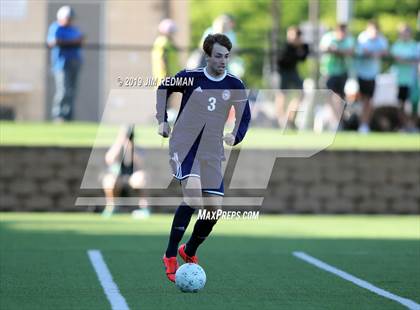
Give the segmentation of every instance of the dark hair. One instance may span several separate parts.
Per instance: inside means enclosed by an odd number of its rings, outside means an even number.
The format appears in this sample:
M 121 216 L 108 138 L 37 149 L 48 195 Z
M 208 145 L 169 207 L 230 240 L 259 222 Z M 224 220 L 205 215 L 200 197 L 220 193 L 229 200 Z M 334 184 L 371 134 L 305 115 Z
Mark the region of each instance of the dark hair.
M 293 26 L 288 27 L 287 32 L 290 31 L 291 31 L 295 32 L 297 37 L 301 37 L 302 33 L 301 29 L 297 26 L 291 25 Z
M 232 47 L 232 43 L 226 35 L 218 33 L 218 34 L 211 35 L 211 34 L 206 37 L 203 44 L 203 49 L 205 53 L 209 56 L 211 56 L 213 47 L 215 43 L 217 43 L 223 46 L 229 50 L 227 51 L 230 51 Z
M 336 28 L 338 30 L 343 31 L 341 32 L 346 32 L 347 30 L 347 24 L 341 23 L 342 24 L 338 24 Z
M 373 26 L 377 29 L 379 29 L 379 26 L 376 20 L 372 19 L 368 21 L 367 24 L 371 26 Z

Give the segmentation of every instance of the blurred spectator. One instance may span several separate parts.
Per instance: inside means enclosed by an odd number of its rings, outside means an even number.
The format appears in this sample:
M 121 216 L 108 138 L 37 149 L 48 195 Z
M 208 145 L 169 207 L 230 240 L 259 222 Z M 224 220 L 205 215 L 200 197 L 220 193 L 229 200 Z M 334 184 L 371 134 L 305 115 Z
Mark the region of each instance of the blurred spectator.
M 280 51 L 278 57 L 278 68 L 281 80 L 280 85 L 280 90 L 290 90 L 292 89 L 303 90 L 303 81 L 300 77 L 297 68 L 298 63 L 305 61 L 309 53 L 309 49 L 308 45 L 302 41 L 302 34 L 300 29 L 295 26 L 290 26 L 287 31 L 287 42 L 280 47 Z M 291 100 L 286 111 L 286 96 L 280 91 L 276 97 L 276 107 L 279 125 L 283 128 L 286 122 L 287 127 L 295 128 L 294 119 L 295 121 L 297 107 L 302 99 L 303 95 L 301 90 L 299 95 Z
M 352 112 L 342 114 L 344 107 L 345 92 L 344 89 L 348 78 L 349 60 L 353 53 L 354 49 L 354 40 L 347 32 L 347 25 L 343 24 L 338 24 L 335 29 L 322 36 L 320 43 L 320 50 L 322 54 L 320 66 L 320 72 L 327 88 L 335 92 L 329 98 L 328 102 L 325 102 L 323 106 L 318 108 L 315 116 L 314 129 L 317 133 L 327 129 L 333 130 L 337 128 L 336 125 L 342 117 L 341 129 L 347 128 L 348 122 Z
M 164 78 L 174 76 L 180 70 L 179 59 L 179 51 L 175 44 L 173 37 L 177 30 L 175 22 L 170 19 L 164 19 L 159 23 L 158 28 L 159 34 L 154 42 L 152 52 L 152 69 L 153 77 L 158 80 L 159 85 Z M 181 99 L 179 94 L 173 94 L 170 98 L 168 104 L 168 118 L 170 122 L 175 121 L 176 116 L 179 109 Z
M 398 96 L 400 111 L 400 121 L 403 127 L 408 130 L 412 129 L 414 126 L 413 122 L 417 113 L 415 105 L 411 108 L 413 119 L 406 118 L 405 109 L 405 103 L 410 97 L 410 92 L 413 87 L 415 87 L 417 66 L 420 57 L 416 42 L 412 39 L 411 30 L 406 24 L 399 27 L 399 39 L 392 45 L 391 52 L 394 59 L 394 64 L 393 68 L 397 74 L 398 84 Z
M 230 53 L 230 59 L 228 65 L 228 71 L 239 78 L 243 76 L 245 69 L 243 60 L 236 52 L 238 48 L 236 34 L 234 30 L 235 26 L 235 22 L 233 17 L 228 14 L 223 14 L 217 17 L 216 17 L 212 24 L 212 26 L 206 29 L 203 34 L 200 41 L 199 47 L 191 53 L 186 65 L 187 69 L 194 69 L 202 67 L 206 65 L 205 55 L 202 48 L 202 45 L 206 37 L 211 34 L 220 33 L 225 35 L 229 38 L 232 43 L 233 48 Z
M 420 103 L 420 60 L 417 64 L 417 73 L 415 76 L 415 81 L 412 83 L 414 84 L 411 89 L 410 99 L 412 106 L 412 114 L 415 115 L 415 121 L 417 125 L 418 128 L 420 129 L 419 107 Z M 420 54 L 420 43 L 417 39 L 417 52 L 419 56 Z M 420 18 L 419 20 L 419 29 L 420 27 Z
M 326 81 L 327 88 L 338 94 L 341 98 L 345 97 L 344 89 L 348 76 L 348 68 L 349 56 L 352 56 L 354 47 L 354 40 L 347 32 L 347 26 L 344 24 L 338 24 L 334 30 L 325 34 L 322 38 L 320 44 L 320 49 L 322 53 L 320 71 Z
M 139 189 L 145 186 L 145 172 L 139 168 L 142 166 L 142 159 L 137 152 L 134 143 L 134 126 L 124 126 L 120 131 L 115 142 L 105 155 L 105 160 L 108 167 L 108 171 L 103 178 L 102 183 L 106 198 L 106 206 L 103 212 L 103 216 L 108 217 L 112 215 L 116 211 L 117 207 L 114 200 L 119 197 L 126 196 L 129 189 Z M 150 213 L 145 199 L 140 198 L 139 203 L 139 210 L 133 211 L 133 216 L 140 217 L 147 217 Z
M 159 82 L 164 78 L 169 76 L 173 76 L 180 70 L 179 61 L 178 49 L 174 42 L 173 36 L 177 30 L 176 25 L 174 21 L 170 19 L 165 19 L 160 22 L 158 28 L 159 34 L 154 42 L 152 52 L 152 69 L 154 78 L 157 78 Z
M 58 122 L 72 120 L 73 118 L 74 102 L 77 90 L 77 82 L 82 61 L 81 48 L 83 43 L 84 37 L 79 28 L 72 24 L 75 16 L 74 10 L 69 6 L 63 6 L 57 12 L 57 20 L 49 26 L 47 38 L 47 43 L 51 50 L 51 65 L 55 81 L 55 94 L 52 109 L 52 116 L 54 120 Z
M 231 42 L 233 47 L 236 47 L 237 45 L 236 35 L 234 30 L 235 24 L 234 20 L 232 16 L 228 14 L 222 14 L 214 19 L 214 20 L 211 27 L 207 28 L 204 32 L 200 41 L 201 46 L 205 39 L 208 35 L 217 33 L 221 33 L 227 36 Z
M 370 130 L 369 124 L 371 119 L 372 111 L 372 100 L 375 89 L 375 79 L 381 70 L 381 58 L 387 54 L 388 44 L 387 40 L 380 32 L 377 23 L 374 21 L 369 21 L 365 30 L 359 34 L 357 41 L 355 53 L 356 54 L 355 65 L 356 72 L 358 79 L 360 91 L 360 95 L 363 107 L 362 108 L 361 122 L 359 128 L 359 132 L 364 133 L 368 133 Z
M 298 62 L 305 61 L 309 53 L 309 49 L 308 44 L 302 42 L 301 38 L 302 34 L 299 28 L 294 26 L 290 26 L 287 31 L 287 42 L 280 48 L 280 52 L 278 56 L 278 64 L 279 72 L 281 76 L 281 89 L 302 89 L 303 85 L 303 82 L 298 73 L 297 68 Z

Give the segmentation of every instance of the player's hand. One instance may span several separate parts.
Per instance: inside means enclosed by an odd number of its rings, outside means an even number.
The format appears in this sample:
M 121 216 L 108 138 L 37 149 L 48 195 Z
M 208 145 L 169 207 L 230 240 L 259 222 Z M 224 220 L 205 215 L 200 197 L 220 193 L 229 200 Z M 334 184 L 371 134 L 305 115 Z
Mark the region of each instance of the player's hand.
M 167 122 L 163 122 L 159 124 L 158 133 L 160 135 L 165 138 L 168 138 L 170 136 L 171 130 L 171 129 L 168 123 Z
M 228 145 L 231 146 L 233 146 L 235 141 L 235 137 L 232 133 L 228 133 L 223 136 L 223 138 L 224 142 Z

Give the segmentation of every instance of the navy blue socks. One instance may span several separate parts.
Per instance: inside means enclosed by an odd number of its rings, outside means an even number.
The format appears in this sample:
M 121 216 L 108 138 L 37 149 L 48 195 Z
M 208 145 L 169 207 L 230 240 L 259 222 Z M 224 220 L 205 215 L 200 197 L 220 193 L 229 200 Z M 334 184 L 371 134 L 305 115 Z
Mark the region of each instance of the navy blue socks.
M 166 252 L 166 257 L 173 257 L 177 255 L 177 251 L 179 243 L 181 240 L 187 228 L 192 216 L 195 211 L 195 209 L 191 207 L 184 203 L 182 203 L 175 212 L 172 224 L 168 245 Z
M 208 237 L 214 226 L 217 222 L 217 220 L 206 220 L 200 219 L 196 221 L 192 234 L 186 245 L 185 251 L 188 256 L 194 256 L 196 253 L 197 249 L 204 240 Z

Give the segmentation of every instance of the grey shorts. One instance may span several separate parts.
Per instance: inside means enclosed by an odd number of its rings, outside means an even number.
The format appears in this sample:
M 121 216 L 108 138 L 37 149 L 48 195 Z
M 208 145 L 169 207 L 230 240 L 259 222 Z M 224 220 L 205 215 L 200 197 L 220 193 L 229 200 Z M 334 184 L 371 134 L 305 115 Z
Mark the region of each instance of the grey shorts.
M 202 192 L 222 196 L 224 196 L 224 187 L 221 160 L 205 159 L 199 159 L 189 154 L 183 159 L 178 158 L 178 153 L 175 152 L 171 154 L 170 161 L 170 165 L 172 169 L 172 174 L 176 179 L 181 180 L 191 177 L 198 177 L 201 181 Z

